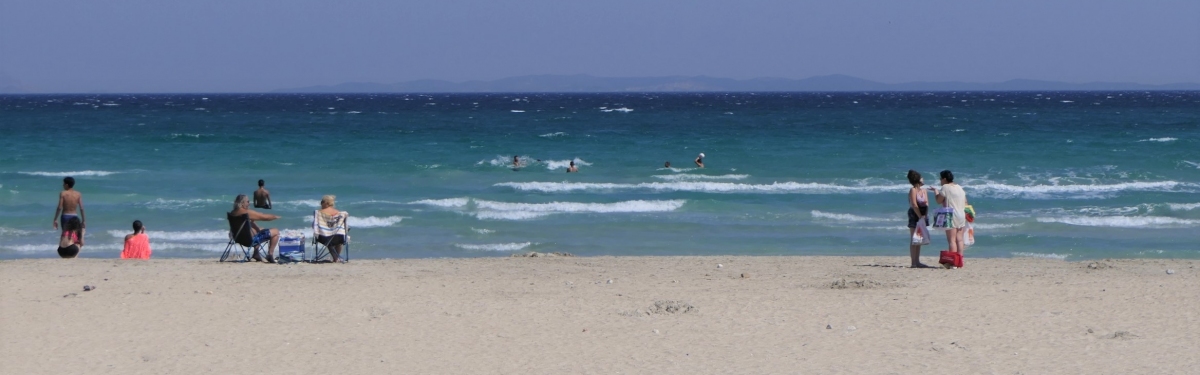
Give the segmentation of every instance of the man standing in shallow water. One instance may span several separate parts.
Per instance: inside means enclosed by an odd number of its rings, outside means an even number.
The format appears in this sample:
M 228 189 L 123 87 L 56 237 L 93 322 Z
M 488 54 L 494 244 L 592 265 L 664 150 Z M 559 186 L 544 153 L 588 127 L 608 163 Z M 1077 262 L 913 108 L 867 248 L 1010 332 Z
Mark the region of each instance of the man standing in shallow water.
M 254 199 L 254 207 L 257 208 L 268 209 L 272 209 L 272 204 L 269 191 L 264 187 L 265 183 L 261 178 L 258 182 L 259 188 L 253 193 Z
M 73 189 L 76 180 L 72 177 L 65 177 L 63 180 L 63 190 L 60 194 L 53 224 L 54 229 L 65 228 L 67 221 L 74 217 L 79 217 L 81 224 L 81 228 L 86 228 L 86 222 L 84 214 L 84 209 L 82 201 L 81 193 Z

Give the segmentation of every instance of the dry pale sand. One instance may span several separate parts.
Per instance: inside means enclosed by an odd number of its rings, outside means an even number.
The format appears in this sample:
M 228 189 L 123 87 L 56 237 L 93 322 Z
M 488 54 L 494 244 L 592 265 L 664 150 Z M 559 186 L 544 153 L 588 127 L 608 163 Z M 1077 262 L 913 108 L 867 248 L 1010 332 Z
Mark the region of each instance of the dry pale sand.
M 979 373 L 1016 374 L 1080 373 L 1119 374 L 1200 373 L 1200 260 L 1109 260 L 1077 263 L 1034 259 L 969 259 L 965 270 L 907 270 L 904 257 L 562 257 L 548 258 L 365 260 L 345 264 L 301 265 L 223 264 L 206 260 L 21 260 L 0 262 L 0 372 L 7 374 L 222 374 L 239 373 L 404 374 L 645 373 L 760 374 L 772 373 L 955 374 Z

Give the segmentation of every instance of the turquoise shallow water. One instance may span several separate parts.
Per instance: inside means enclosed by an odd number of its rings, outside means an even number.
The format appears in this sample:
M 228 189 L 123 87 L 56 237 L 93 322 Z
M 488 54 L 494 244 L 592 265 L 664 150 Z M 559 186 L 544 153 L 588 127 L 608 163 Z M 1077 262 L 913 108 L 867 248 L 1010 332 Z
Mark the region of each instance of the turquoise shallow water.
M 515 251 L 564 251 L 582 255 L 907 255 L 905 171 L 917 168 L 931 183 L 940 169 L 952 169 L 978 211 L 977 242 L 968 256 L 1036 256 L 1071 260 L 1107 257 L 1200 257 L 1196 233 L 1200 219 L 1200 92 L 1044 93 L 701 94 L 279 95 L 202 95 L 0 96 L 0 123 L 7 139 L 0 160 L 0 258 L 53 257 L 56 235 L 49 224 L 63 176 L 75 176 L 88 213 L 88 242 L 82 257 L 115 257 L 131 220 L 141 219 L 149 228 L 156 257 L 215 257 L 226 241 L 224 215 L 236 194 L 253 192 L 257 179 L 265 179 L 283 218 L 268 225 L 307 232 L 312 211 L 323 194 L 336 194 L 339 208 L 350 212 L 354 256 L 371 258 L 505 256 Z M 693 169 L 691 159 L 704 151 L 708 168 Z M 581 166 L 578 174 L 563 173 L 571 159 Z M 925 249 L 926 256 L 944 248 L 944 239 Z M 519 154 L 523 168 L 511 170 L 512 156 Z

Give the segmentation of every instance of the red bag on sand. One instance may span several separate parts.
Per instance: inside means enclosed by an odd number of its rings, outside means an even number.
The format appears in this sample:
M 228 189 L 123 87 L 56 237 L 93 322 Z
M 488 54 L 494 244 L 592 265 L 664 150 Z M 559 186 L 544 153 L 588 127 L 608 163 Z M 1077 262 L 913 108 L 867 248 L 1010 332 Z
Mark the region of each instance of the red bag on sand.
M 940 252 L 939 264 L 945 264 L 954 265 L 956 257 L 955 258 L 955 253 L 946 250 Z
M 952 252 L 948 251 L 941 251 L 940 253 L 939 264 L 950 265 L 954 267 L 963 267 L 963 258 L 961 253 Z

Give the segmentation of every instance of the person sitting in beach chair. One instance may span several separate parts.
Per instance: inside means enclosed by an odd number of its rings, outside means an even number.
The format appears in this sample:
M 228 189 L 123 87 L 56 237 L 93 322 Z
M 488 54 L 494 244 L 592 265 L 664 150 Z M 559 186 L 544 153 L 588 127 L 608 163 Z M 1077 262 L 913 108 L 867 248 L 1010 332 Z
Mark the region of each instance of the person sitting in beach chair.
M 320 201 L 321 209 L 314 211 L 313 226 L 315 254 L 313 262 L 321 262 L 327 254 L 334 263 L 344 259 L 348 261 L 348 227 L 347 223 L 349 215 L 347 212 L 337 210 L 335 206 L 335 195 L 324 195 Z M 346 256 L 342 258 L 344 248 Z
M 274 252 L 279 242 L 279 232 L 276 228 L 263 229 L 256 226 L 255 221 L 269 221 L 279 219 L 278 215 L 263 214 L 249 209 L 249 200 L 246 195 L 240 194 L 235 199 L 233 210 L 226 215 L 230 225 L 230 241 L 220 260 L 225 261 L 229 256 L 234 244 L 240 245 L 243 251 L 243 255 L 247 257 L 246 262 L 250 259 L 257 261 L 263 261 L 260 252 L 261 245 L 269 242 L 266 261 L 270 263 L 275 263 Z M 253 256 L 249 255 L 249 249 L 253 249 Z

